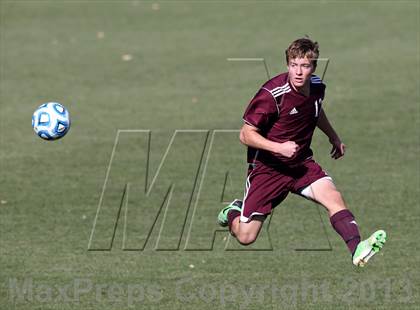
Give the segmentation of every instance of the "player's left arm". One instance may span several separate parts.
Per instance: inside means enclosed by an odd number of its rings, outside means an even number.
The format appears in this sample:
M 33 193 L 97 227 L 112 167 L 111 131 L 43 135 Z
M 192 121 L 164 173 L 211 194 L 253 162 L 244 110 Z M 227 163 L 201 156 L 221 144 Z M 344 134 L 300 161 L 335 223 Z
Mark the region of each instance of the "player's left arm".
M 344 145 L 332 126 L 329 121 L 323 109 L 321 108 L 319 116 L 317 123 L 317 127 L 329 138 L 329 140 L 332 145 L 332 149 L 330 153 L 332 158 L 337 159 L 343 156 L 344 156 L 346 146 Z

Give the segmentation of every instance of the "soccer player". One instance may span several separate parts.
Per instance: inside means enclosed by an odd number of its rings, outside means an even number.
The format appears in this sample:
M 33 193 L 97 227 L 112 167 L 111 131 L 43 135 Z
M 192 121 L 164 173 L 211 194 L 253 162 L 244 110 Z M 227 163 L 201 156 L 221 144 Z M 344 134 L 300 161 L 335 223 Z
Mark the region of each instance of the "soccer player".
M 344 156 L 345 146 L 331 125 L 322 107 L 325 91 L 325 86 L 320 78 L 313 74 L 316 68 L 319 55 L 318 43 L 306 38 L 293 41 L 286 51 L 287 71 L 267 81 L 259 90 L 249 104 L 243 116 L 244 123 L 240 133 L 240 141 L 248 147 L 248 157 L 249 169 L 243 201 L 235 200 L 219 212 L 218 221 L 221 226 L 228 226 L 231 233 L 242 245 L 252 244 L 256 239 L 265 219 L 272 209 L 282 202 L 289 192 L 300 195 L 324 206 L 328 212 L 332 226 L 345 242 L 352 256 L 352 263 L 357 266 L 364 266 L 372 256 L 380 251 L 386 240 L 386 232 L 379 229 L 366 240 L 361 241 L 358 225 L 353 215 L 348 209 L 340 193 L 335 186 L 331 177 L 313 160 L 310 146 L 314 130 L 317 126 L 329 139 L 332 146 L 331 155 L 334 160 Z

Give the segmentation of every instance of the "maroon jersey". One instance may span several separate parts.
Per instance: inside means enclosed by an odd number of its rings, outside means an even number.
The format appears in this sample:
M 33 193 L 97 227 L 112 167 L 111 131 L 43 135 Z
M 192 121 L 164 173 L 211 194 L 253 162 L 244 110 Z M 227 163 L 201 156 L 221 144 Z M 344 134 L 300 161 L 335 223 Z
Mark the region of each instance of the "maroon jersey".
M 248 163 L 255 163 L 260 162 L 267 165 L 282 165 L 293 167 L 301 165 L 304 161 L 312 156 L 312 151 L 310 148 L 313 133 L 315 129 L 325 92 L 325 87 L 320 78 L 314 75 L 311 77 L 310 88 L 310 95 L 307 97 L 300 93 L 296 92 L 288 82 L 288 73 L 283 73 L 266 82 L 257 93 L 249 104 L 244 114 L 243 118 L 245 122 L 259 129 L 262 136 L 272 141 L 279 142 L 293 141 L 298 144 L 299 148 L 292 158 L 288 158 L 284 156 L 263 150 L 258 150 L 248 146 Z

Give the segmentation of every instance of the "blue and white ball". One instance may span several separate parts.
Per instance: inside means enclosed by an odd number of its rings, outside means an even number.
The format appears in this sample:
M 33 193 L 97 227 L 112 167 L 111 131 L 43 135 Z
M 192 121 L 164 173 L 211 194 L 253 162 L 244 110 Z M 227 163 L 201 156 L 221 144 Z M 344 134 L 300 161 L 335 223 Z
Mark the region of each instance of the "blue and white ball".
M 70 127 L 70 118 L 68 110 L 64 106 L 59 103 L 53 102 L 43 104 L 36 109 L 32 117 L 32 126 L 36 134 L 43 139 L 48 140 L 56 140 L 63 137 L 69 131 Z

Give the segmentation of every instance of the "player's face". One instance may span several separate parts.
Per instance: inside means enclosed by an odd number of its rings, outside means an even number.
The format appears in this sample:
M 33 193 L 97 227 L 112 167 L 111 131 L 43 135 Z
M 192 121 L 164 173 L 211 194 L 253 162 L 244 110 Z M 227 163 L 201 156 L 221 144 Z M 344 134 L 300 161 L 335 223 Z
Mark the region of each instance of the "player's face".
M 306 58 L 300 58 L 290 59 L 288 65 L 289 79 L 295 88 L 300 88 L 309 83 L 311 76 L 315 69 L 312 63 L 309 59 L 305 57 Z

